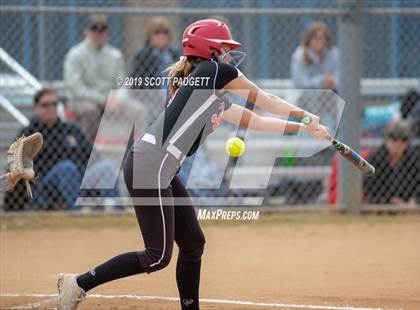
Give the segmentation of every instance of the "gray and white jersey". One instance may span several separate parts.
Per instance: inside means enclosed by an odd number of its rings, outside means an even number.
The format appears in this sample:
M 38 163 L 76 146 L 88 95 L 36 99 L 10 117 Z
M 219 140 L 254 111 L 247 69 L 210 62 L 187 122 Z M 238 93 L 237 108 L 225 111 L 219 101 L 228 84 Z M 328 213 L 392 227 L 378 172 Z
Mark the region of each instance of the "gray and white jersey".
M 200 62 L 187 78 L 193 79 L 197 78 L 207 82 L 198 86 L 184 85 L 180 86 L 172 97 L 168 98 L 165 107 L 165 109 L 147 131 L 147 132 L 156 136 L 157 142 L 163 146 L 170 144 L 174 145 L 186 155 L 190 156 L 196 152 L 198 148 L 208 135 L 220 126 L 224 111 L 230 108 L 231 104 L 229 100 L 223 100 L 223 91 L 221 91 L 226 84 L 241 75 L 241 72 L 235 67 L 229 64 L 210 60 Z

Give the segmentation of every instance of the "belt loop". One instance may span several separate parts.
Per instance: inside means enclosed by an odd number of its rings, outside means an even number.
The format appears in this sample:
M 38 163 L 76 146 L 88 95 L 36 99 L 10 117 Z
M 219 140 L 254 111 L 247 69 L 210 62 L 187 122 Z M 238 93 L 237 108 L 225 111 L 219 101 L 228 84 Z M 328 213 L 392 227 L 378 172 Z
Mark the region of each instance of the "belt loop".
M 155 136 L 151 134 L 145 133 L 141 139 L 143 141 L 145 141 L 154 145 L 156 145 L 156 140 Z
M 172 144 L 168 144 L 167 148 L 166 146 L 166 151 L 176 158 L 175 159 L 179 162 L 178 163 L 180 166 L 185 159 L 186 157 L 186 155 L 174 145 Z M 147 142 L 151 144 L 156 145 L 156 138 L 154 135 L 147 133 L 145 133 L 141 138 L 141 140 Z
M 169 144 L 166 149 L 168 152 L 169 153 L 174 156 L 178 162 L 180 166 L 184 160 L 186 156 L 182 153 L 182 151 L 178 149 L 175 145 L 171 144 Z
M 180 160 L 183 154 L 182 153 L 177 147 L 172 144 L 169 144 L 167 147 L 167 151 L 173 155 L 177 160 Z

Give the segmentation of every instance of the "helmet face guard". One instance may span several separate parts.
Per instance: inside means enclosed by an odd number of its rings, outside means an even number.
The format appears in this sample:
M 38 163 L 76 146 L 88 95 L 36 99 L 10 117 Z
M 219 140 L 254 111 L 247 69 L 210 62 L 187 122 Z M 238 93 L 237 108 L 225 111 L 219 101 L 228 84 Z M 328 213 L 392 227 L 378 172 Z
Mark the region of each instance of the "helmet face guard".
M 236 67 L 238 67 L 242 61 L 243 61 L 246 56 L 246 52 L 231 50 L 233 51 L 227 51 L 223 48 L 220 48 L 220 53 L 217 57 L 218 61 L 227 63 L 232 65 Z

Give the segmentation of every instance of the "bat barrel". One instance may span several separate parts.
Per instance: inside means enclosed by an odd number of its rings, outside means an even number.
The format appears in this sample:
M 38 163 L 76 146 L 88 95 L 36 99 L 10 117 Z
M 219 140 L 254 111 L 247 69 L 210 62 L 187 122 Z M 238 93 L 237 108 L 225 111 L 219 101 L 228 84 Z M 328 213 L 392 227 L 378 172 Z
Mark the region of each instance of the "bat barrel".
M 374 175 L 375 171 L 375 167 L 373 166 L 365 159 L 359 154 L 351 148 L 343 143 L 340 142 L 334 139 L 331 142 L 333 146 L 342 156 L 348 160 L 356 167 L 364 173 L 365 175 L 370 176 Z
M 327 137 L 327 140 L 329 140 L 333 146 L 342 156 L 348 160 L 363 173 L 368 176 L 371 176 L 375 174 L 375 167 L 373 166 L 365 159 L 351 148 L 343 143 L 342 143 L 331 137 Z M 310 116 L 306 116 L 301 120 L 304 124 L 308 125 L 312 122 L 312 118 Z

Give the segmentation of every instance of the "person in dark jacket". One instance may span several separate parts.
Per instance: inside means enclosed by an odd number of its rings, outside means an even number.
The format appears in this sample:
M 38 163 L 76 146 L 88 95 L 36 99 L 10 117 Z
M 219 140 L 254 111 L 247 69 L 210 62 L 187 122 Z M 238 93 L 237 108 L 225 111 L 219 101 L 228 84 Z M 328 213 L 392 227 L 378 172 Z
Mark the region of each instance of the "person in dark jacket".
M 172 38 L 171 25 L 167 18 L 158 16 L 150 19 L 146 29 L 146 39 L 144 44 L 136 53 L 131 62 L 130 77 L 144 80 L 153 78 L 166 77 L 167 75 L 166 69 L 178 58 L 177 52 L 170 47 L 170 43 Z M 167 85 L 163 83 L 158 86 L 158 83 L 140 83 L 131 85 L 131 89 L 130 94 L 133 100 L 138 101 L 143 103 L 147 113 L 146 123 L 149 125 L 154 121 L 164 108 L 165 99 L 167 95 L 166 90 Z
M 58 97 L 55 89 L 45 88 L 37 92 L 34 98 L 34 116 L 27 127 L 23 128 L 19 134 L 27 136 L 35 132 L 39 132 L 43 135 L 44 141 L 43 147 L 34 163 L 34 170 L 38 179 L 34 185 L 32 204 L 48 205 L 52 203 L 63 202 L 67 208 L 75 208 L 75 202 L 80 193 L 80 187 L 85 169 L 86 171 L 85 178 L 92 178 L 101 173 L 105 178 L 114 176 L 117 172 L 110 161 L 100 161 L 87 170 L 86 168 L 93 146 L 77 125 L 59 120 L 57 112 Z M 23 186 L 17 186 L 16 190 L 6 196 L 6 209 L 14 209 L 22 207 L 25 195 L 22 194 Z M 116 188 L 103 194 L 108 195 L 119 196 Z
M 411 145 L 410 141 L 411 131 L 410 124 L 406 121 L 397 121 L 388 125 L 385 130 L 385 142 L 370 156 L 369 161 L 377 168 L 374 177 L 364 177 L 364 186 L 365 198 L 368 203 L 383 204 L 408 205 L 413 206 L 420 201 L 420 154 L 419 149 Z
M 172 38 L 170 21 L 163 17 L 153 17 L 149 22 L 146 29 L 146 40 L 145 44 L 136 54 L 133 58 L 131 76 L 144 78 L 147 77 L 161 77 L 166 76 L 165 69 L 177 59 L 177 53 L 169 46 Z M 133 88 L 146 88 L 151 89 L 166 88 L 167 85 L 162 85 L 158 86 L 152 85 L 146 86 L 143 84 Z
M 413 135 L 413 137 L 420 137 L 420 94 L 415 90 L 409 90 L 404 96 L 400 109 L 400 115 L 402 119 L 410 121 Z

